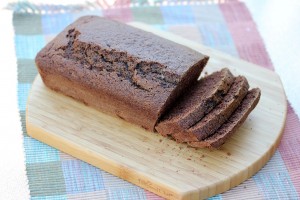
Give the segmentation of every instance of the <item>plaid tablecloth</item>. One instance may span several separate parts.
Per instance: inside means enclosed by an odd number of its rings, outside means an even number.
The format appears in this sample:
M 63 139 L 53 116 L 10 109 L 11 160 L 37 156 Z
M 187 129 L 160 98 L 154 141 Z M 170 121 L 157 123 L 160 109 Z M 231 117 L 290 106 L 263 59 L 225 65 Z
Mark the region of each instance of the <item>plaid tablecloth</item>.
M 24 145 L 26 157 L 26 166 L 31 198 L 35 200 L 48 199 L 154 199 L 161 199 L 154 194 L 120 179 L 114 176 L 31 138 L 26 134 L 25 123 L 25 111 L 27 96 L 34 78 L 37 73 L 34 62 L 35 55 L 45 44 L 66 26 L 81 16 L 89 14 L 97 15 L 126 22 L 137 21 L 145 23 L 155 28 L 172 32 L 194 41 L 214 48 L 257 64 L 273 71 L 272 63 L 264 46 L 262 39 L 246 6 L 238 1 L 227 1 L 220 3 L 212 3 L 212 1 L 191 1 L 187 2 L 165 1 L 128 1 L 117 1 L 112 8 L 104 1 L 98 1 L 98 4 L 92 5 L 88 4 L 79 6 L 63 6 L 37 5 L 26 3 L 11 6 L 15 11 L 13 19 L 15 34 L 16 55 L 18 62 L 18 90 L 19 106 L 24 136 Z M 263 199 L 298 199 L 300 195 L 300 133 L 300 126 L 299 119 L 289 105 L 288 110 L 287 123 L 281 143 L 275 154 L 265 167 L 251 178 L 240 185 L 222 194 L 217 195 L 210 199 L 239 199 L 243 198 L 250 199 L 256 198 Z

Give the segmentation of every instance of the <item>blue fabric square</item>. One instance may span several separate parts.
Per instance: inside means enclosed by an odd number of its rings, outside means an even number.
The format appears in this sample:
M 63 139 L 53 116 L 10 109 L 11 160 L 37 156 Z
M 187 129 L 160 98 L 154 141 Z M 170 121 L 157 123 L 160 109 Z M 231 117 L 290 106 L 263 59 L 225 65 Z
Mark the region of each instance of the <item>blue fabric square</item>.
M 102 177 L 101 170 L 93 166 L 81 161 L 77 160 L 69 160 L 65 161 L 62 161 L 62 168 L 64 176 L 67 194 L 72 194 L 86 192 L 91 192 L 95 191 L 104 190 L 103 178 Z
M 208 200 L 222 200 L 222 198 L 220 194 L 218 195 L 216 195 L 212 197 L 208 198 Z
M 45 46 L 46 42 L 44 36 L 40 35 L 16 35 L 15 38 L 16 50 L 16 54 L 18 59 L 34 59 L 37 53 Z
M 108 190 L 109 196 L 109 200 L 120 200 L 118 199 L 126 200 L 130 200 L 134 199 L 145 200 L 147 199 L 145 193 L 143 189 L 139 187 L 121 187 L 119 188 L 115 188 Z
M 41 196 L 31 197 L 31 200 L 67 200 L 67 199 L 66 195 L 57 195 L 55 196 Z
M 277 150 L 274 155 L 271 159 L 266 165 L 266 166 L 261 169 L 260 172 L 253 176 L 253 179 L 257 185 L 257 186 L 263 193 L 266 199 L 299 199 L 299 197 L 291 180 L 290 176 L 286 167 L 283 160 L 282 159 L 280 154 Z
M 26 105 L 29 92 L 31 88 L 31 84 L 25 83 L 19 83 L 18 86 L 18 104 L 20 111 L 25 111 L 26 109 Z
M 26 163 L 37 163 L 46 162 L 59 161 L 60 159 L 58 150 L 47 145 L 32 138 L 24 136 L 24 146 L 26 154 Z
M 201 22 L 203 23 L 199 23 L 199 26 L 201 34 L 204 40 L 203 39 L 204 44 L 208 45 L 212 47 L 216 47 L 224 45 L 230 45 L 234 46 L 232 42 L 233 42 L 230 34 L 225 24 L 217 23 Z
M 238 54 L 235 47 L 234 43 L 227 27 L 226 24 L 221 23 L 217 22 L 214 23 L 210 22 L 199 22 L 198 25 L 199 25 L 199 29 L 203 39 L 203 44 L 225 52 L 230 54 L 233 55 L 237 56 Z
M 60 14 L 43 15 L 42 18 L 42 29 L 45 35 L 46 34 L 57 34 L 62 31 L 65 27 L 72 23 L 74 19 L 73 20 L 73 15 L 69 13 L 58 13 Z
M 193 6 L 192 8 L 196 23 L 201 34 L 202 42 L 206 45 L 227 53 L 237 57 L 239 56 L 236 49 L 226 22 L 222 13 L 218 5 L 206 5 L 205 6 L 201 5 Z
M 163 6 L 162 5 L 161 10 L 165 24 L 191 24 L 195 23 L 193 12 L 190 5 L 189 7 L 188 5 L 186 6 Z

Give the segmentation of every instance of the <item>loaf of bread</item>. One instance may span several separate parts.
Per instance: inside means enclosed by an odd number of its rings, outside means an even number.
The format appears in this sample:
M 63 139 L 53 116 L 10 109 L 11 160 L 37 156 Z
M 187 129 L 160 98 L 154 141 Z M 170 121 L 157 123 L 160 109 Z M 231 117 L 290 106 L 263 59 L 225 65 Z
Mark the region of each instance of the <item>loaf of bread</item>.
M 86 16 L 79 19 L 67 27 L 38 53 L 36 57 L 36 65 L 45 85 L 54 90 L 73 98 L 110 115 L 115 116 L 151 131 L 156 131 L 164 136 L 170 136 L 178 142 L 185 142 L 193 147 L 205 147 L 218 148 L 231 136 L 244 121 L 259 101 L 260 93 L 259 88 L 248 91 L 249 87 L 247 79 L 242 76 L 234 77 L 230 71 L 226 68 L 206 76 L 198 81 L 198 77 L 208 61 L 208 57 L 191 49 L 149 33 L 118 22 L 109 20 L 94 16 Z
M 207 56 L 193 50 L 150 33 L 121 23 L 94 16 L 86 16 L 79 19 L 67 27 L 38 53 L 36 57 L 36 64 L 43 81 L 46 86 L 109 114 L 120 118 L 149 130 L 153 131 L 156 123 L 164 113 L 168 110 L 183 91 L 195 84 L 203 68 L 208 60 Z

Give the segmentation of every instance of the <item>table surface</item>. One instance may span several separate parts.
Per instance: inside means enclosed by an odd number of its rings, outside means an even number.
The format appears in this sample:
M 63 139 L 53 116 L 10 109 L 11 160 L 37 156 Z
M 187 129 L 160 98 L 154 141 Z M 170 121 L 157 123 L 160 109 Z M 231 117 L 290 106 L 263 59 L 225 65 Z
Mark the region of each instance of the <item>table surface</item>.
M 177 6 L 170 7 L 161 2 L 159 14 L 155 8 L 151 12 L 152 16 L 163 14 L 163 23 L 161 18 L 154 18 L 150 20 L 144 17 L 141 9 L 134 10 L 143 21 L 148 22 L 153 27 L 172 32 L 195 41 L 261 65 L 277 72 L 281 77 L 289 102 L 292 106 L 288 106 L 287 126 L 281 143 L 274 156 L 260 172 L 234 189 L 214 197 L 215 199 L 250 198 L 265 199 L 300 198 L 300 172 L 298 168 L 300 161 L 300 124 L 299 120 L 300 106 L 298 91 L 300 91 L 300 82 L 297 77 L 300 73 L 299 60 L 300 36 L 300 5 L 299 1 L 264 0 L 266 1 L 244 0 L 243 2 L 233 1 L 219 5 L 207 2 L 194 5 L 183 3 Z M 40 47 L 32 50 L 28 45 L 33 37 L 28 33 L 36 31 L 34 27 L 23 34 L 19 34 L 20 28 L 26 28 L 20 24 L 16 24 L 16 15 L 6 9 L 0 11 L 0 23 L 6 30 L 0 37 L 0 54 L 1 65 L 0 70 L 1 89 L 6 98 L 0 98 L 1 111 L 0 115 L 1 123 L 0 144 L 0 199 L 46 199 L 80 199 L 107 198 L 116 199 L 121 197 L 135 199 L 159 199 L 158 197 L 133 185 L 127 183 L 47 146 L 37 142 L 23 134 L 18 109 L 20 110 L 21 120 L 24 120 L 24 110 L 26 103 L 26 95 L 31 85 L 30 73 L 37 73 L 24 67 L 31 62 L 33 56 Z M 57 33 L 51 31 L 51 27 L 43 26 L 41 31 L 45 43 Z M 192 19 L 181 13 L 189 13 L 188 8 L 192 8 L 194 17 L 202 21 L 182 21 L 182 16 L 186 20 Z M 28 4 L 35 1 L 28 1 L 26 5 L 33 9 L 42 9 L 36 4 Z M 62 23 L 56 23 L 58 29 L 71 19 L 65 18 Z M 55 22 L 55 18 L 40 18 L 51 23 Z M 102 10 L 101 14 L 112 16 L 109 12 Z M 22 11 L 22 7 L 14 6 L 15 10 Z M 54 177 L 60 177 L 59 181 L 52 182 Z M 128 16 L 125 11 L 121 9 L 123 17 Z M 201 10 L 202 14 L 196 14 L 196 8 Z M 109 0 L 108 3 L 100 5 L 109 7 Z M 236 9 L 245 13 L 235 13 Z M 96 13 L 92 11 L 80 14 Z M 131 18 L 126 21 L 135 21 Z M 19 50 L 21 44 L 23 51 Z M 48 177 L 50 182 L 45 181 Z M 213 34 L 208 35 L 207 31 Z M 30 21 L 25 23 L 35 23 Z M 26 77 L 22 73 L 27 73 Z

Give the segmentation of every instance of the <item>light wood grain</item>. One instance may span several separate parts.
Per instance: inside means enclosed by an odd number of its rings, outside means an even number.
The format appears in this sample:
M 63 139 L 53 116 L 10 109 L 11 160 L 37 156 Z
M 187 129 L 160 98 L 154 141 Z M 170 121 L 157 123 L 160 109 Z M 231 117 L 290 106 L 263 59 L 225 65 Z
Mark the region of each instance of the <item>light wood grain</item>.
M 169 199 L 193 199 L 206 198 L 225 191 L 237 185 L 253 175 L 270 159 L 279 143 L 285 123 L 287 108 L 285 95 L 279 78 L 275 73 L 241 60 L 236 59 L 217 51 L 200 45 L 171 34 L 152 30 L 140 24 L 133 24 L 134 26 L 151 31 L 166 38 L 190 47 L 211 56 L 206 71 L 211 72 L 224 67 L 229 67 L 235 75 L 240 74 L 247 77 L 252 87 L 260 87 L 262 91 L 261 100 L 244 124 L 232 138 L 219 150 L 212 151 L 204 149 L 195 150 L 184 144 L 180 144 L 154 133 L 148 132 L 136 126 L 104 114 L 60 94 L 54 92 L 45 87 L 38 75 L 34 82 L 28 100 L 26 115 L 27 130 L 29 135 L 58 149 L 155 193 Z

